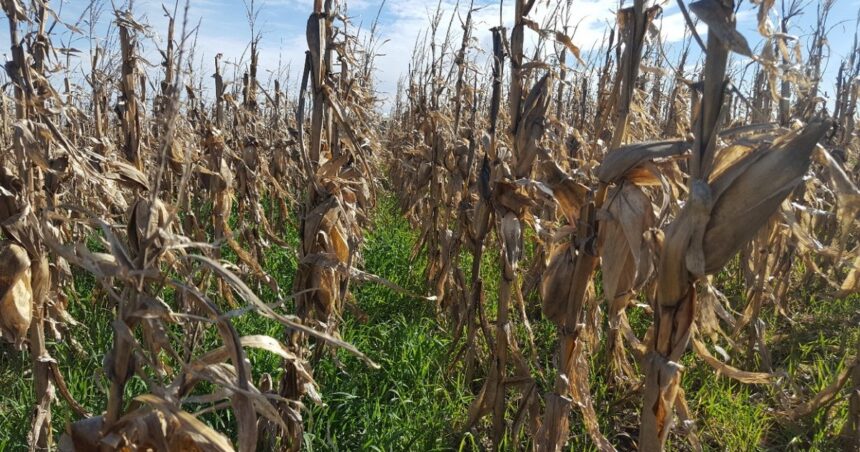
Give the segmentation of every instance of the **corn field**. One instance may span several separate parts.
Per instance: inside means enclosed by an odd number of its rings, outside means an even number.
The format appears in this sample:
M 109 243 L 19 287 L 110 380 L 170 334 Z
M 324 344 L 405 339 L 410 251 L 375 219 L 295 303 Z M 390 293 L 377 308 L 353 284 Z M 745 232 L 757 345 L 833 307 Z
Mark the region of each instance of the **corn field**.
M 759 0 L 743 5 L 727 0 L 676 1 L 686 24 L 680 43 L 663 43 L 659 20 L 669 2 L 634 0 L 607 3 L 616 12 L 600 43 L 578 42 L 575 1 L 513 0 L 490 28 L 474 19 L 484 6 L 439 3 L 429 17 L 386 112 L 377 85 L 384 23 L 354 24 L 344 0 L 308 1 L 305 60 L 292 63 L 300 78 L 261 73 L 258 4 L 246 3 L 251 36 L 245 55 L 214 55 L 214 75 L 196 67 L 198 25 L 189 18 L 189 0 L 164 5 L 163 17 L 142 19 L 132 4 L 93 0 L 79 18 L 64 16 L 58 0 L 1 0 L 10 31 L 5 76 L 0 95 L 0 352 L 0 368 L 25 363 L 14 379 L 28 386 L 19 443 L 0 435 L 0 450 L 308 450 L 320 415 L 340 416 L 326 382 L 314 378 L 327 367 L 340 368 L 337 379 L 364 380 L 411 361 L 350 340 L 352 324 L 368 324 L 363 286 L 399 296 L 406 305 L 432 310 L 432 335 L 445 343 L 440 373 L 463 384 L 457 414 L 434 412 L 447 423 L 440 450 L 723 450 L 737 447 L 708 426 L 707 384 L 724 384 L 739 406 L 765 406 L 775 426 L 796 432 L 788 443 L 764 433 L 748 450 L 811 449 L 819 435 L 826 446 L 860 451 L 860 112 L 860 17 L 831 17 L 834 1 Z M 420 271 L 418 286 L 369 269 L 370 242 L 387 201 L 410 230 L 409 259 Z M 853 50 L 844 61 L 832 59 L 828 41 L 835 22 L 849 23 Z M 66 378 L 76 364 L 68 348 L 99 360 L 101 368 L 83 383 Z M 328 438 L 328 449 L 430 450 L 423 442 L 339 445 Z M 846 305 L 839 320 L 847 326 L 817 322 L 817 305 Z M 836 344 L 822 356 L 792 350 L 834 333 Z M 737 31 L 740 7 L 755 12 L 758 36 Z M 802 13 L 815 17 L 813 30 L 798 37 L 789 20 Z M 103 349 L 86 349 L 78 343 L 93 333 L 107 337 Z M 73 313 L 98 307 L 98 321 L 76 319 Z M 16 396 L 0 394 L 0 418 Z M 80 51 L 59 37 L 69 34 L 84 43 Z M 286 269 L 272 260 L 273 252 L 295 264 Z M 822 361 L 830 372 L 810 380 Z M 146 50 L 156 50 L 161 61 L 146 61 Z M 839 68 L 835 79 L 824 76 L 827 65 Z M 167 35 L 154 40 L 154 21 Z

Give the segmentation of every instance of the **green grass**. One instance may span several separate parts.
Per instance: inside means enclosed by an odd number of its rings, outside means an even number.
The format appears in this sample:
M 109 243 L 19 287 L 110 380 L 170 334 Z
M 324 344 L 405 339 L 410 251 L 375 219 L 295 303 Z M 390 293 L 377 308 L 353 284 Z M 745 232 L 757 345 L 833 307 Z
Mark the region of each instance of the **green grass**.
M 456 438 L 449 435 L 452 426 L 462 422 L 471 397 L 461 375 L 448 372 L 450 342 L 446 334 L 437 326 L 432 302 L 410 298 L 376 285 L 362 285 L 355 290 L 355 297 L 366 318 L 361 320 L 347 314 L 342 325 L 343 337 L 365 352 L 382 367 L 378 370 L 372 370 L 354 358 L 339 352 L 337 362 L 330 359 L 322 361 L 314 370 L 315 377 L 320 383 L 325 406 L 314 406 L 308 414 L 305 437 L 308 450 L 444 450 L 453 446 Z M 417 234 L 396 212 L 392 201 L 385 200 L 375 217 L 365 244 L 365 269 L 414 292 L 425 293 L 423 282 L 424 264 L 421 260 L 413 263 L 408 259 Z
M 451 345 L 448 327 L 437 322 L 433 302 L 411 298 L 374 284 L 352 285 L 355 309 L 345 310 L 340 334 L 382 366 L 375 371 L 343 351 L 325 355 L 313 368 L 324 403 L 318 407 L 305 400 L 305 446 L 307 450 L 479 450 L 486 447 L 487 419 L 471 431 L 462 432 L 469 405 L 482 382 L 483 373 L 478 371 L 473 381 L 466 381 L 462 367 L 450 362 Z M 687 353 L 683 383 L 700 438 L 707 450 L 831 450 L 840 446 L 838 434 L 848 415 L 845 401 L 797 422 L 787 422 L 774 409 L 780 407 L 780 388 L 743 385 L 716 375 L 710 368 Z M 821 299 L 814 295 L 822 291 L 812 288 L 791 294 L 791 309 L 795 325 L 775 317 L 770 307 L 763 313 L 775 366 L 793 375 L 794 385 L 788 391 L 802 400 L 829 384 L 844 367 L 843 357 L 860 342 L 860 298 Z M 101 363 L 111 344 L 113 313 L 92 278 L 75 270 L 74 289 L 70 291 L 69 312 L 80 324 L 70 327 L 62 340 L 47 343 L 76 399 L 90 411 L 98 414 L 105 409 L 107 383 Z M 422 255 L 411 261 L 410 257 L 418 232 L 401 217 L 391 196 L 382 199 L 365 234 L 363 268 L 418 294 L 429 293 L 424 281 L 426 262 Z M 33 400 L 32 379 L 28 355 L 0 345 L 0 450 L 25 450 Z M 636 436 L 640 396 L 618 393 L 605 382 L 605 368 L 598 351 L 591 356 L 591 390 L 603 433 L 622 449 Z M 550 388 L 556 333 L 550 321 L 532 318 L 539 364 L 545 372 L 538 382 L 542 392 Z M 272 246 L 266 251 L 265 266 L 287 293 L 291 288 L 296 266 L 295 250 Z M 482 267 L 489 320 L 494 320 L 499 276 L 495 236 L 490 236 Z M 283 335 L 282 327 L 253 313 L 234 320 L 240 334 Z M 264 371 L 279 378 L 280 358 L 254 349 L 248 353 L 257 379 Z M 739 284 L 731 269 L 717 282 L 737 310 L 745 303 Z M 575 409 L 571 419 L 571 450 L 594 450 Z M 62 399 L 53 404 L 54 430 L 59 433 L 74 416 Z M 630 321 L 640 337 L 650 324 L 650 317 L 639 308 L 629 310 Z M 234 431 L 233 420 L 227 411 L 202 417 L 220 430 Z M 127 388 L 130 396 L 146 391 L 142 381 L 134 377 Z M 686 440 L 673 435 L 670 439 L 671 448 L 686 450 Z M 539 313 L 539 302 L 533 294 L 527 300 L 529 314 Z M 265 301 L 274 301 L 274 295 L 266 288 L 255 286 Z M 468 276 L 472 258 L 464 252 L 460 263 Z M 297 231 L 290 229 L 285 240 L 298 247 Z M 217 335 L 207 333 L 206 346 L 217 346 Z M 506 450 L 522 439 L 506 438 Z M 749 367 L 741 357 L 739 367 Z

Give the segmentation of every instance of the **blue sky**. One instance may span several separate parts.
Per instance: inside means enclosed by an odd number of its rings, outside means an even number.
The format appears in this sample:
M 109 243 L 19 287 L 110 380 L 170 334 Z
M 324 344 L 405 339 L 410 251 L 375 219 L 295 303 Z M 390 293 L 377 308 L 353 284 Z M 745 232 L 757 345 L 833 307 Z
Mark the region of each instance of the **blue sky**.
M 255 0 L 260 9 L 258 26 L 262 34 L 260 63 L 262 67 L 261 82 L 265 84 L 271 74 L 291 63 L 291 85 L 299 77 L 306 47 L 305 25 L 313 0 Z M 419 33 L 427 27 L 429 19 L 439 0 L 420 0 L 406 1 L 390 0 L 382 7 L 380 29 L 383 40 L 389 40 L 379 49 L 382 54 L 377 61 L 377 85 L 381 97 L 392 96 L 398 79 L 407 69 L 414 43 Z M 191 0 L 190 19 L 195 24 L 201 19 L 195 66 L 201 66 L 206 75 L 211 74 L 215 54 L 223 53 L 227 59 L 238 60 L 246 50 L 250 37 L 243 0 Z M 574 12 L 571 25 L 580 24 L 572 40 L 584 51 L 600 46 L 608 23 L 614 20 L 615 1 L 573 0 Z M 850 52 L 860 0 L 837 0 L 829 21 L 833 28 L 830 34 L 831 60 L 827 70 L 827 79 L 832 81 L 838 68 L 838 61 Z M 155 42 L 163 42 L 166 26 L 161 8 L 162 2 L 172 7 L 172 0 L 135 0 L 136 16 L 145 18 L 153 30 L 152 39 L 142 39 L 149 60 L 158 64 Z M 499 3 L 475 0 L 475 4 L 483 8 L 476 15 L 475 37 L 484 49 L 490 48 L 490 28 L 499 22 Z M 663 3 L 664 10 L 661 22 L 664 38 L 668 42 L 678 42 L 683 35 L 684 21 L 674 0 Z M 353 26 L 368 28 L 379 9 L 380 1 L 353 0 L 348 3 Z M 755 6 L 747 1 L 742 4 L 737 26 L 755 48 L 762 40 L 756 29 Z M 792 34 L 802 37 L 811 33 L 819 1 L 808 1 L 803 15 L 793 22 Z M 89 0 L 53 0 L 54 10 L 60 10 L 63 21 L 75 22 Z M 504 0 L 504 23 L 510 28 L 514 1 Z M 546 1 L 541 0 L 531 16 L 539 21 L 549 8 Z M 442 23 L 447 24 L 451 12 L 455 11 L 455 0 L 442 0 L 442 8 L 448 12 Z M 86 39 L 79 39 L 71 45 L 87 53 L 89 46 Z M 8 32 L 3 32 L 1 45 L 8 50 Z M 109 22 L 113 16 L 106 10 L 101 22 Z M 464 14 L 468 4 L 460 4 L 459 9 Z M 770 17 L 775 24 L 777 7 Z M 454 35 L 460 34 L 455 20 Z M 705 27 L 699 27 L 704 38 Z

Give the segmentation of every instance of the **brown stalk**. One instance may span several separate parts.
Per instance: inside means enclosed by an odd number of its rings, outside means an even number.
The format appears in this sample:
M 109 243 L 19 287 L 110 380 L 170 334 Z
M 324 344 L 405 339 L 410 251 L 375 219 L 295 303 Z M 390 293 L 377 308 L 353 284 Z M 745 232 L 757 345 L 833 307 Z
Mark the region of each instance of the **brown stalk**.
M 117 25 L 119 29 L 122 61 L 119 85 L 123 103 L 122 107 L 121 122 L 124 135 L 124 157 L 139 170 L 143 168 L 143 162 L 141 154 L 141 131 L 140 114 L 136 89 L 139 75 L 137 69 L 137 41 L 135 27 L 138 26 L 131 15 L 130 5 L 127 11 L 115 11 Z

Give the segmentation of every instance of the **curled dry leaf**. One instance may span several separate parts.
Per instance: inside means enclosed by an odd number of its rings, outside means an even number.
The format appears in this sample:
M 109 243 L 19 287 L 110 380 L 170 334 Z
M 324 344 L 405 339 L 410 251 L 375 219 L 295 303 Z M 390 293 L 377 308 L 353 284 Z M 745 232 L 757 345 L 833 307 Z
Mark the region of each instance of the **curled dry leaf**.
M 606 183 L 617 182 L 627 172 L 645 161 L 681 155 L 690 148 L 690 144 L 685 141 L 677 140 L 670 140 L 650 143 L 639 143 L 621 147 L 612 151 L 606 155 L 597 170 L 597 176 L 600 181 Z
M 718 35 L 720 39 L 728 45 L 731 50 L 741 55 L 752 57 L 752 52 L 746 40 L 737 30 L 734 25 L 734 15 L 732 10 L 722 5 L 720 0 L 700 0 L 690 4 L 690 10 L 696 14 L 700 19 L 708 25 L 709 32 Z

